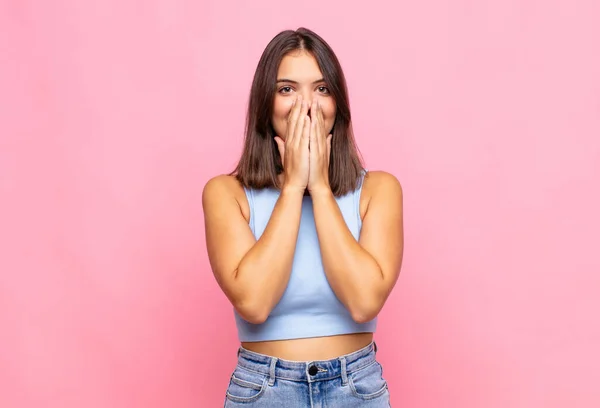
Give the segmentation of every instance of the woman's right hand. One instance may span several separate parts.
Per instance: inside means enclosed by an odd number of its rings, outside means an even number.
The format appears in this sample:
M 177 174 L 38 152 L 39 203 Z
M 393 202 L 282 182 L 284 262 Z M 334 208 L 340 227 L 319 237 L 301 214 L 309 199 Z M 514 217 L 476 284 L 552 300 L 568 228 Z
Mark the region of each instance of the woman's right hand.
M 304 192 L 308 185 L 309 171 L 309 144 L 311 119 L 307 116 L 309 105 L 307 101 L 303 101 L 299 94 L 291 109 L 288 117 L 287 130 L 285 140 L 278 136 L 274 136 L 281 156 L 283 168 L 284 178 L 282 189 L 287 188 L 297 189 Z

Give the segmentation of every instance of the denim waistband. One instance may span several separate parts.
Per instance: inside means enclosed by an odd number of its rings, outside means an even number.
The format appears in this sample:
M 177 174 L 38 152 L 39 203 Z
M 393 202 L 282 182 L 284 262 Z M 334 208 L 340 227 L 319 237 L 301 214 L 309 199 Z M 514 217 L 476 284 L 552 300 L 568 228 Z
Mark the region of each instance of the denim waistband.
M 286 360 L 254 352 L 241 347 L 238 349 L 238 367 L 242 368 L 269 376 L 269 382 L 272 384 L 276 378 L 298 381 L 312 382 L 332 379 L 341 376 L 344 382 L 346 382 L 347 374 L 359 370 L 376 362 L 377 344 L 373 341 L 363 348 L 351 353 L 329 360 L 301 361 L 296 361 Z

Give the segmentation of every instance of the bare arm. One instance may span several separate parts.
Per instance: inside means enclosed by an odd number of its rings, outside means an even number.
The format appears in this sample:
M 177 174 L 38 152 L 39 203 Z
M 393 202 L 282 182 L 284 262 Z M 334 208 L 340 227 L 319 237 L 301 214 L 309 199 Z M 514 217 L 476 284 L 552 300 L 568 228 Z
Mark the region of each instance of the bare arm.
M 241 188 L 236 180 L 229 176 L 219 176 L 210 180 L 206 185 L 203 192 L 203 201 L 206 241 L 210 263 L 217 282 L 242 318 L 252 323 L 258 324 L 264 322 L 283 294 L 288 283 L 299 229 L 303 192 L 294 188 L 283 189 L 264 232 L 257 242 L 242 213 L 234 192 Z
M 331 191 L 325 190 L 311 193 L 317 230 L 325 272 L 330 285 L 340 300 L 350 312 L 354 320 L 360 323 L 370 321 L 379 313 L 397 280 L 400 270 L 403 251 L 402 189 L 395 177 L 385 172 L 371 172 L 369 176 L 369 190 L 373 191 L 363 222 L 359 242 L 356 241 L 347 226 Z

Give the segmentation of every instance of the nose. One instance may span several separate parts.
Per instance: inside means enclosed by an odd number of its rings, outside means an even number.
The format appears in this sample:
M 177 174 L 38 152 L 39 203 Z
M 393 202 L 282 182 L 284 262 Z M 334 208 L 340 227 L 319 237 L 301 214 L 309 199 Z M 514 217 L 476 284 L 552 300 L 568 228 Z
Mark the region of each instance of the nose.
M 302 98 L 302 101 L 307 103 L 308 105 L 307 116 L 312 117 L 311 107 L 313 103 L 316 103 L 320 99 L 320 95 L 319 95 L 309 87 L 299 87 L 296 92 L 296 96 Z
M 302 100 L 307 102 L 306 103 L 308 104 L 308 109 L 307 114 L 310 118 L 311 114 L 311 107 L 314 100 L 316 103 L 315 95 L 314 95 L 310 92 L 303 92 L 302 95 Z
M 299 91 L 299 95 L 303 96 L 302 97 L 302 100 L 307 102 L 309 105 L 312 104 L 313 97 L 314 97 L 313 93 L 309 90 L 308 90 L 302 89 L 304 90 Z

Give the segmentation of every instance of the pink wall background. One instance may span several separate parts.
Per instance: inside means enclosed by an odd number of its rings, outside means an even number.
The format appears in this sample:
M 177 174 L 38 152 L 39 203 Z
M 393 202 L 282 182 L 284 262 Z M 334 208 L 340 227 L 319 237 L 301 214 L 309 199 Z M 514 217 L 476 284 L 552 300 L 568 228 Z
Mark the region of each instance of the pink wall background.
M 526 408 L 600 407 L 600 261 L 598 255 L 600 213 L 600 3 L 593 1 L 450 1 L 350 3 L 345 1 L 287 3 L 171 0 L 103 2 L 3 0 L 0 9 L 0 407 L 69 407 L 221 407 L 237 345 L 232 310 L 213 279 L 205 251 L 200 191 L 210 176 L 230 171 L 240 152 L 246 102 L 253 71 L 264 46 L 279 30 L 306 25 L 324 36 L 338 54 L 348 78 L 357 139 L 369 169 L 385 169 L 397 175 L 405 188 L 405 257 L 400 281 L 382 313 L 377 339 L 395 407 Z

